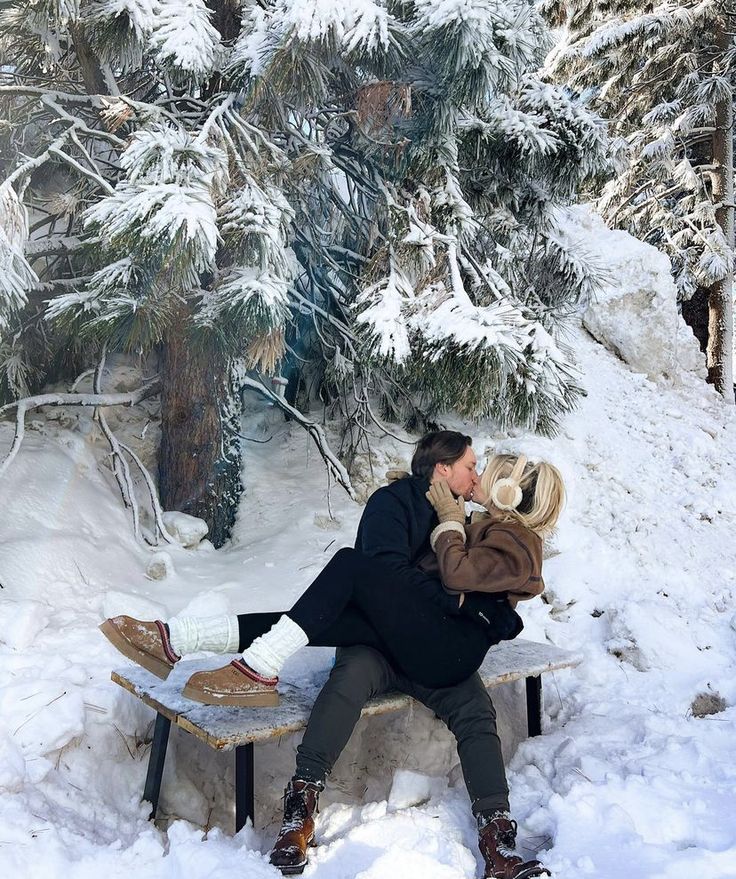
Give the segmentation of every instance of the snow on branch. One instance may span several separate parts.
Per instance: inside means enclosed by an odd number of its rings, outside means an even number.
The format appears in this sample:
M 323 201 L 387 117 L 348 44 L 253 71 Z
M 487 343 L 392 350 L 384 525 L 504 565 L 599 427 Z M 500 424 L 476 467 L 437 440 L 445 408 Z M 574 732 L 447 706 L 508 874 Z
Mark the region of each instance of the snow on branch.
M 389 359 L 398 364 L 404 363 L 411 353 L 408 329 L 403 312 L 407 303 L 414 298 L 414 292 L 408 280 L 402 272 L 392 265 L 389 275 L 385 278 L 367 288 L 358 295 L 356 302 L 358 307 L 357 322 L 368 327 L 368 333 L 373 342 L 373 349 L 379 357 Z
M 155 26 L 157 10 L 157 0 L 98 0 L 87 15 L 88 25 L 93 34 L 104 59 L 110 62 L 117 62 L 123 71 L 138 69 L 142 66 L 145 47 Z
M 214 28 L 210 21 L 212 14 L 203 0 L 156 0 L 155 7 L 154 28 L 149 38 L 151 46 L 156 50 L 159 60 L 181 72 L 199 79 L 206 76 L 216 69 L 222 57 L 222 49 L 219 32 Z
M 201 310 L 198 316 L 198 323 L 206 325 L 224 320 L 237 320 L 245 335 L 261 335 L 282 327 L 289 313 L 289 281 L 266 269 L 260 270 L 254 267 L 235 267 L 224 275 L 214 289 L 203 293 Z
M 507 355 L 520 363 L 523 359 L 523 352 L 530 340 L 530 332 L 535 323 L 526 318 L 518 306 L 509 301 L 499 301 L 483 307 L 474 305 L 466 294 L 458 296 L 454 291 L 449 296 L 444 285 L 433 285 L 416 297 L 420 308 L 409 320 L 410 327 L 432 345 L 435 354 L 429 359 L 435 359 L 452 347 L 472 349 L 503 349 Z
M 500 96 L 494 100 L 486 111 L 484 119 L 469 115 L 462 116 L 458 123 L 458 130 L 466 132 L 479 132 L 482 137 L 492 139 L 501 136 L 508 141 L 514 142 L 522 154 L 531 155 L 535 153 L 544 154 L 554 152 L 559 142 L 554 133 L 545 127 L 546 121 L 544 116 L 534 112 L 525 112 L 515 107 L 507 96 Z
M 4 460 L 0 464 L 0 479 L 16 456 L 24 437 L 26 413 L 43 406 L 59 406 L 76 405 L 90 407 L 104 407 L 121 405 L 132 406 L 160 392 L 161 384 L 157 378 L 134 391 L 126 393 L 102 394 L 55 393 L 43 394 L 17 400 L 0 407 L 0 417 L 9 412 L 16 410 L 16 426 L 14 439 L 10 449 Z
M 282 10 L 281 19 L 287 32 L 293 30 L 295 38 L 304 42 L 324 41 L 331 38 L 348 51 L 361 47 L 372 52 L 379 48 L 386 49 L 389 45 L 389 26 L 393 20 L 384 6 L 371 0 L 345 0 L 339 3 L 322 0 L 283 0 L 278 5 Z
M 8 315 L 18 311 L 25 305 L 27 292 L 38 283 L 38 278 L 23 254 L 23 249 L 28 236 L 27 217 L 25 208 L 11 185 L 6 182 L 0 186 L 0 335 L 8 328 Z
M 203 271 L 212 266 L 217 246 L 216 211 L 213 204 L 201 187 L 184 187 L 177 184 L 149 184 L 137 186 L 124 183 L 118 185 L 114 193 L 91 207 L 85 214 L 85 225 L 98 225 L 102 236 L 113 240 L 135 235 L 153 242 L 163 239 L 173 244 L 177 239 L 190 249 L 195 271 Z
M 692 27 L 693 19 L 691 11 L 676 4 L 663 4 L 654 12 L 637 16 L 610 21 L 594 30 L 583 46 L 581 54 L 585 57 L 591 57 L 618 48 L 637 37 L 664 40 L 669 39 L 672 31 L 686 32 Z
M 327 466 L 329 471 L 335 479 L 346 491 L 354 501 L 356 497 L 348 472 L 330 448 L 323 428 L 317 423 L 309 419 L 285 400 L 257 380 L 245 376 L 240 379 L 242 387 L 254 390 L 261 394 L 274 404 L 278 406 L 292 418 L 305 428 L 314 441 Z
M 85 214 L 85 225 L 97 225 L 101 236 L 112 243 L 128 241 L 142 245 L 163 242 L 181 249 L 187 255 L 188 271 L 196 273 L 212 268 L 219 240 L 213 195 L 224 185 L 227 175 L 227 158 L 223 150 L 196 139 L 184 130 L 164 125 L 154 125 L 135 134 L 119 162 L 127 173 L 127 179 L 120 181 L 113 192 L 90 207 Z

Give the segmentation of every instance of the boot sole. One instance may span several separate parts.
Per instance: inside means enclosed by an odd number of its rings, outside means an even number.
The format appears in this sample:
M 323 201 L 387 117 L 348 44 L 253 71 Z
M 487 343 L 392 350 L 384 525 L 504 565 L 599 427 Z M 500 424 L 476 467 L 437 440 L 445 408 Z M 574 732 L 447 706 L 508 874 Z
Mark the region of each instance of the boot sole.
M 298 866 L 276 867 L 283 875 L 298 875 L 302 874 L 307 864 L 306 862 Z
M 137 648 L 120 634 L 119 630 L 108 620 L 101 624 L 98 628 L 113 645 L 121 653 L 162 680 L 166 680 L 172 670 L 172 666 Z
M 270 693 L 236 694 L 217 696 L 187 685 L 183 689 L 182 695 L 186 698 L 199 703 L 216 706 L 220 705 L 242 707 L 278 707 L 280 703 L 279 695 L 277 691 Z
M 281 866 L 277 864 L 270 863 L 284 875 L 301 875 L 308 863 L 308 859 L 306 856 L 300 864 L 285 865 Z
M 537 879 L 537 877 L 552 876 L 551 872 L 545 868 L 538 868 L 534 867 L 524 871 L 518 874 L 518 879 Z

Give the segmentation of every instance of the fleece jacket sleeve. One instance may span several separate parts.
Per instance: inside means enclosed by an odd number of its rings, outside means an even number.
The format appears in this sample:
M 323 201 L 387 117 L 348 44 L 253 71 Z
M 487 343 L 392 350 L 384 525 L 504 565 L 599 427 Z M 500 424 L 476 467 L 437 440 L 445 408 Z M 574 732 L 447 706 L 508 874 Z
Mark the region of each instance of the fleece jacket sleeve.
M 445 531 L 439 534 L 435 542 L 435 549 L 443 582 L 449 589 L 462 592 L 511 592 L 529 596 L 540 594 L 544 587 L 540 571 L 536 571 L 530 551 L 512 531 L 501 528 L 492 528 L 487 533 L 481 543 L 467 548 L 463 536 L 451 531 Z

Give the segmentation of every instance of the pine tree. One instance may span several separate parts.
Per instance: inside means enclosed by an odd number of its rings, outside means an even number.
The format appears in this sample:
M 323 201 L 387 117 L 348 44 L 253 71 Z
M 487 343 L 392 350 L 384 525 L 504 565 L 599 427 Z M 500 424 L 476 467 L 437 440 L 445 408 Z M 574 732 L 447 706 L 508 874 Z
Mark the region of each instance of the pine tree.
M 546 0 L 543 11 L 560 30 L 561 41 L 548 59 L 547 70 L 553 78 L 589 95 L 595 109 L 610 120 L 619 172 L 604 188 L 598 207 L 609 222 L 660 248 L 670 257 L 680 298 L 687 301 L 700 289 L 708 290 L 710 315 L 708 362 L 711 378 L 724 397 L 733 402 L 732 333 L 732 279 L 734 264 L 733 187 L 733 103 L 736 54 L 732 35 L 736 21 L 732 7 L 724 3 L 683 0 L 665 4 L 623 2 L 587 3 Z
M 396 418 L 454 408 L 463 414 L 552 433 L 579 393 L 574 365 L 561 337 L 566 319 L 596 282 L 585 252 L 567 250 L 558 231 L 558 206 L 572 200 L 581 181 L 603 168 L 607 139 L 602 121 L 564 88 L 543 83 L 534 75 L 550 44 L 540 17 L 525 0 L 389 0 L 226 2 L 195 0 L 39 0 L 6 4 L 0 21 L 9 62 L 0 94 L 7 112 L 1 135 L 8 160 L 3 193 L 13 208 L 0 245 L 8 271 L 2 281 L 6 355 L 23 359 L 25 334 L 11 327 L 41 321 L 91 354 L 98 350 L 162 351 L 163 437 L 161 483 L 164 504 L 204 515 L 224 540 L 237 503 L 239 385 L 253 386 L 278 368 L 291 378 L 290 401 L 298 382 L 333 406 L 364 435 L 377 403 Z M 33 211 L 33 234 L 23 226 L 26 210 Z

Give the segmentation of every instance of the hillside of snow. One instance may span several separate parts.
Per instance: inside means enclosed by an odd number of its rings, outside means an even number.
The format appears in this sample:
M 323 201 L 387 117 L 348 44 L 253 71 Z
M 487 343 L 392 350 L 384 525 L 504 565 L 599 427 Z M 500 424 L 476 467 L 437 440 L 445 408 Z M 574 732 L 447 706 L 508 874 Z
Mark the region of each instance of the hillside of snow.
M 495 433 L 488 424 L 464 425 L 481 459 L 494 450 L 515 450 L 549 459 L 563 470 L 569 501 L 545 566 L 546 596 L 524 605 L 525 637 L 576 650 L 586 657 L 580 668 L 545 677 L 545 735 L 516 745 L 512 705 L 507 703 L 502 728 L 508 752 L 512 807 L 526 854 L 537 851 L 557 879 L 693 879 L 736 879 L 736 682 L 735 413 L 694 373 L 658 384 L 629 368 L 580 328 L 572 338 L 587 395 L 555 439 Z M 232 542 L 223 549 L 146 548 L 134 542 L 131 525 L 105 463 L 106 449 L 84 412 L 62 420 L 33 419 L 22 448 L 0 484 L 0 828 L 0 869 L 5 876 L 143 879 L 278 878 L 267 862 L 283 786 L 292 772 L 296 736 L 257 749 L 257 824 L 232 837 L 232 760 L 182 736 L 172 736 L 160 808 L 165 820 L 154 827 L 141 800 L 153 715 L 109 680 L 110 670 L 126 663 L 95 628 L 107 616 L 122 612 L 142 617 L 288 608 L 335 549 L 352 543 L 362 507 L 328 481 L 321 459 L 301 429 L 255 401 L 244 424 L 245 444 L 244 497 Z M 439 723 L 418 707 L 403 715 L 363 720 L 334 774 L 319 817 L 318 843 L 304 876 L 319 879 L 471 879 L 479 870 L 474 828 L 452 741 Z M 363 459 L 356 485 L 363 498 L 389 468 L 408 463 L 412 447 L 390 437 L 375 441 L 372 460 Z M 330 667 L 331 651 L 307 647 L 289 663 L 283 678 L 307 688 Z M 162 581 L 146 577 L 147 565 L 157 551 L 168 553 L 171 571 Z M 722 697 L 717 713 L 696 717 L 690 708 L 698 694 Z M 140 436 L 147 416 L 132 412 L 115 425 Z M 12 424 L 0 422 L 0 450 L 11 445 Z M 518 690 L 498 697 L 510 704 Z

